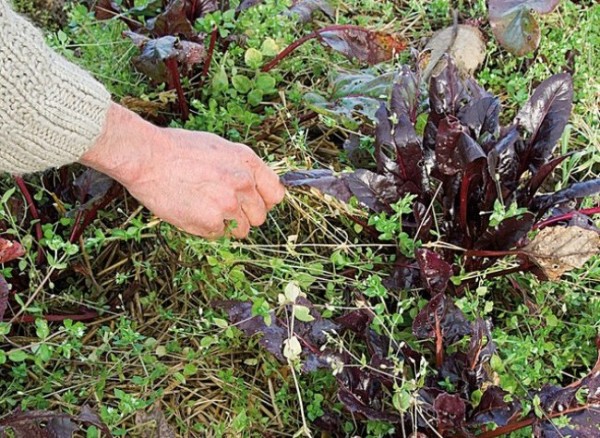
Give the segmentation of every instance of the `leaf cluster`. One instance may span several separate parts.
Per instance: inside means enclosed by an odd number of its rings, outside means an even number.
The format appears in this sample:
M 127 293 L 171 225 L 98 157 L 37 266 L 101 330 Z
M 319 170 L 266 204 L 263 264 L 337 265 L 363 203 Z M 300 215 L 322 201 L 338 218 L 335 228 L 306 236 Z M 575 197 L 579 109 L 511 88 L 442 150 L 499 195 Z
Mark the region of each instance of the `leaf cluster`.
M 509 126 L 500 126 L 500 101 L 485 91 L 471 78 L 462 79 L 453 61 L 447 58 L 445 67 L 432 76 L 426 91 L 422 91 L 419 74 L 404 66 L 395 76 L 384 77 L 391 96 L 380 98 L 367 94 L 352 94 L 351 99 L 367 98 L 372 109 L 378 102 L 378 109 L 369 115 L 376 120 L 375 135 L 374 166 L 336 175 L 326 169 L 293 172 L 283 176 L 283 182 L 289 186 L 307 186 L 316 188 L 345 202 L 353 198 L 376 213 L 394 213 L 394 205 L 408 195 L 414 198 L 412 214 L 403 216 L 404 229 L 411 230 L 411 237 L 425 244 L 444 243 L 446 247 L 439 252 L 442 258 L 452 264 L 458 254 L 464 257 L 464 268 L 468 271 L 480 270 L 490 265 L 488 258 L 514 254 L 522 256 L 521 269 L 535 271 L 535 261 L 524 252 L 514 252 L 514 248 L 523 248 L 527 243 L 528 234 L 543 217 L 552 224 L 569 222 L 562 220 L 577 214 L 575 201 L 600 192 L 600 179 L 580 182 L 557 191 L 540 193 L 551 173 L 567 156 L 553 156 L 553 151 L 568 121 L 572 106 L 573 91 L 570 75 L 556 74 L 540 84 Z M 331 116 L 340 115 L 334 108 L 345 95 L 337 93 L 327 112 Z M 375 84 L 374 78 L 363 76 L 364 81 L 351 88 L 358 91 L 366 84 Z M 572 221 L 568 225 L 591 226 L 585 215 L 580 215 L 578 224 Z M 350 114 L 343 110 L 341 116 L 346 117 Z

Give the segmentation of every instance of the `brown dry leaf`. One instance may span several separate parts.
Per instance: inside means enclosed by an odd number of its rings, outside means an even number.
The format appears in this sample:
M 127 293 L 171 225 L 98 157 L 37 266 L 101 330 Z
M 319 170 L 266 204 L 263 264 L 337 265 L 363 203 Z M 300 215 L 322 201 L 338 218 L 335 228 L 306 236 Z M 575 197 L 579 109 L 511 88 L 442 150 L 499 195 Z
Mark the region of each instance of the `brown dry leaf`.
M 152 101 L 146 100 L 139 98 L 130 96 L 126 96 L 121 99 L 120 103 L 125 107 L 130 110 L 138 114 L 143 115 L 150 115 L 156 117 L 158 116 L 159 111 L 164 111 L 166 108 L 166 103 L 161 102 L 157 101 Z
M 350 59 L 354 58 L 372 65 L 387 61 L 393 58 L 394 55 L 400 53 L 407 47 L 407 42 L 401 35 L 388 33 L 366 29 L 362 27 L 353 25 L 336 25 L 324 28 L 318 32 L 318 39 L 324 44 L 344 55 Z
M 528 255 L 544 272 L 550 280 L 558 280 L 564 273 L 576 268 L 581 268 L 591 257 L 600 251 L 600 235 L 597 231 L 574 226 L 555 226 L 545 228 L 537 234 L 533 241 L 523 248 Z
M 455 26 L 450 26 L 435 33 L 430 39 L 425 47 L 425 51 L 430 53 L 426 69 L 423 77 L 427 78 L 440 59 L 447 53 L 451 55 L 459 69 L 464 75 L 472 75 L 483 62 L 485 58 L 486 48 L 482 33 L 477 27 L 463 24 Z
M 135 423 L 138 425 L 141 432 L 140 438 L 178 438 L 176 433 L 167 422 L 160 406 L 160 402 L 156 402 L 150 411 L 146 413 L 147 412 L 140 411 L 136 413 Z

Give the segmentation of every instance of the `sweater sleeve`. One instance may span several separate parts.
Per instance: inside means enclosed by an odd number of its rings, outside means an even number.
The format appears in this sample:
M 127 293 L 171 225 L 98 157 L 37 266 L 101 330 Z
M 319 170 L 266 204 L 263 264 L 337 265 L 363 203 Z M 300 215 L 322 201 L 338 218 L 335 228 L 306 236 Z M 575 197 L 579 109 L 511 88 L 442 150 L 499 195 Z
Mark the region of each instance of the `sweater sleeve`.
M 17 174 L 34 172 L 76 161 L 94 143 L 101 133 L 110 103 L 110 93 L 87 73 L 58 55 L 46 45 L 41 33 L 25 19 L 12 11 L 6 0 L 0 0 L 0 170 Z

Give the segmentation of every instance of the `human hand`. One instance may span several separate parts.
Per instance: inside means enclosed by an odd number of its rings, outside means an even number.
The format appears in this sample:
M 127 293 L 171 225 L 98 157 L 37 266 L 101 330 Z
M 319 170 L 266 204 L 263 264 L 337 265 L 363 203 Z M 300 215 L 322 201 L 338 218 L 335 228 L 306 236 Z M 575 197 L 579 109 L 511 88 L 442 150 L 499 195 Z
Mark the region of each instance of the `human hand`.
M 160 218 L 190 233 L 209 238 L 216 238 L 224 235 L 228 223 L 235 221 L 236 227 L 230 230 L 233 237 L 246 238 L 251 226 L 259 226 L 265 221 L 268 210 L 281 201 L 284 194 L 284 189 L 275 173 L 267 167 L 251 149 L 244 145 L 233 143 L 213 134 L 179 129 L 155 127 L 119 105 L 113 105 L 109 111 L 105 131 L 96 144 L 80 158 L 81 162 L 112 177 L 122 183 L 133 196 Z

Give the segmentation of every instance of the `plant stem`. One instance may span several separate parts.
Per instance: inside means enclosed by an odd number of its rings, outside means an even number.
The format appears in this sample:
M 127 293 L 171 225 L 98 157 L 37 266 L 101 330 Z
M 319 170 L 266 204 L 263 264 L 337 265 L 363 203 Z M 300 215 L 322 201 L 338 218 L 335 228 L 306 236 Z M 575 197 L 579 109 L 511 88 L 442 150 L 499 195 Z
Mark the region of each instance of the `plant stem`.
M 276 66 L 286 57 L 300 46 L 308 41 L 317 37 L 320 32 L 328 28 L 324 28 L 319 31 L 316 31 L 302 37 L 292 43 L 288 46 L 282 51 L 272 60 L 262 68 L 262 72 L 268 72 Z
M 40 243 L 43 237 L 42 227 L 41 226 L 40 217 L 32 197 L 23 178 L 20 176 L 14 175 L 13 177 L 16 183 L 26 200 L 28 209 L 33 219 L 37 221 L 34 226 L 38 243 L 38 247 L 37 262 L 39 264 L 43 263 L 44 259 L 44 252 L 42 247 Z
M 501 436 L 505 436 L 514 431 L 533 425 L 538 419 L 536 418 L 530 418 L 525 420 L 519 421 L 514 423 L 510 423 L 506 425 L 484 433 L 477 435 L 477 438 L 493 438 Z M 545 415 L 544 421 L 550 421 L 551 419 L 588 409 L 589 407 L 586 405 L 578 407 L 564 410 L 564 411 Z
M 566 213 L 558 216 L 551 217 L 545 220 L 539 222 L 533 226 L 533 230 L 541 229 L 545 227 L 560 221 L 568 220 L 572 218 L 577 214 L 591 215 L 596 214 L 600 214 L 600 206 L 587 209 L 583 209 Z
M 201 82 L 200 87 L 202 87 L 208 76 L 209 69 L 211 64 L 218 35 L 218 29 L 216 25 L 212 30 L 211 35 L 207 56 L 204 63 L 202 74 L 202 78 Z
M 165 63 L 170 75 L 171 83 L 172 87 L 176 89 L 178 97 L 178 102 L 181 114 L 182 121 L 187 121 L 189 117 L 189 109 L 181 83 L 177 60 L 173 57 L 165 60 Z
M 78 213 L 69 239 L 70 243 L 75 243 L 81 236 L 85 230 L 97 216 L 98 211 L 102 209 L 116 197 L 119 185 L 113 184 L 103 199 L 92 206 L 90 210 L 83 216 L 83 211 Z M 81 222 L 82 215 L 83 217 L 83 222 Z
M 12 319 L 10 323 L 32 323 L 41 318 L 49 322 L 60 322 L 69 319 L 75 321 L 85 321 L 94 319 L 98 317 L 98 313 L 94 310 L 87 310 L 80 314 L 51 314 L 38 316 L 28 315 L 23 315 Z M 9 321 L 7 319 L 2 321 Z
M 518 250 L 505 250 L 501 251 L 487 250 L 467 250 L 464 254 L 465 257 L 470 257 L 474 256 L 479 257 L 501 257 L 509 255 L 519 255 L 526 254 L 522 251 Z

